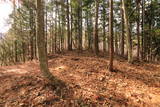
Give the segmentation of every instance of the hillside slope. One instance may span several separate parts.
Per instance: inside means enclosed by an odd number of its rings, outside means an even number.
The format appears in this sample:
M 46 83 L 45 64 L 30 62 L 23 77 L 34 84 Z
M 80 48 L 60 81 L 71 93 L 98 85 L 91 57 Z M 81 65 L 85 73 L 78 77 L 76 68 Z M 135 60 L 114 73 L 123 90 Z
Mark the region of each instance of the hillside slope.
M 57 77 L 66 83 L 66 87 L 62 88 L 55 87 L 50 85 L 41 75 L 38 65 L 37 61 L 28 62 L 24 64 L 15 65 L 15 66 L 0 67 L 0 107 L 54 107 L 100 107 L 113 106 L 117 107 L 121 106 L 132 107 L 160 107 L 160 64 L 139 64 L 137 63 L 133 65 L 129 64 L 124 60 L 120 59 L 114 61 L 114 65 L 117 71 L 118 72 L 109 72 L 107 69 L 108 59 L 103 57 L 97 57 L 89 55 L 76 55 L 76 53 L 68 53 L 70 54 L 58 55 L 50 56 L 49 65 L 50 71 Z

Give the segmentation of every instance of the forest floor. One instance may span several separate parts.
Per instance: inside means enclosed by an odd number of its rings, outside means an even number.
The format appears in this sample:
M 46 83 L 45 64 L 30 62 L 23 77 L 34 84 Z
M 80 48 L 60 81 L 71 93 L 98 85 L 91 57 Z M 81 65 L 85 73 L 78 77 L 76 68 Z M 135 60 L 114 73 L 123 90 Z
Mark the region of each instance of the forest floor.
M 78 54 L 74 52 L 67 52 L 67 54 L 59 54 L 53 55 L 49 57 L 49 69 L 56 77 L 65 82 L 66 86 L 62 88 L 55 87 L 47 82 L 41 75 L 39 68 L 38 61 L 27 62 L 24 64 L 20 64 L 12 66 L 0 67 L 0 107 L 160 107 L 160 64 L 143 63 L 137 62 L 133 64 L 128 64 L 127 61 L 121 58 L 118 58 L 113 62 L 117 72 L 109 72 L 107 69 L 109 61 L 107 57 L 97 57 L 88 53 Z

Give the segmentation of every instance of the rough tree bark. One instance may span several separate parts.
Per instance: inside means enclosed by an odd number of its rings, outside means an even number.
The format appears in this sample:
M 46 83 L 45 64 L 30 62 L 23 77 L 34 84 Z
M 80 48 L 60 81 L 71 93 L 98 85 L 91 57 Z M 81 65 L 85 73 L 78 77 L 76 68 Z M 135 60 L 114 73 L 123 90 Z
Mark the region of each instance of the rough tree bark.
M 114 45 L 113 38 L 114 40 L 113 35 L 113 0 L 109 0 L 109 10 L 110 8 L 109 17 L 109 31 L 110 43 L 109 54 L 110 58 L 109 63 L 109 71 L 113 72 L 113 64 L 114 50 Z
M 105 0 L 103 0 L 103 11 L 102 9 L 103 13 L 103 51 L 106 52 L 106 30 L 105 32 L 106 24 L 106 11 L 105 4 Z
M 120 46 L 120 55 L 123 56 L 124 56 L 124 14 L 122 6 L 122 0 L 121 1 L 121 33 Z
M 49 70 L 48 67 L 48 63 L 46 51 L 45 46 L 45 33 L 44 28 L 45 30 L 44 25 L 44 5 L 43 7 L 44 1 L 42 0 L 38 0 L 36 1 L 37 11 L 37 18 L 36 16 L 37 22 L 36 24 L 37 30 L 36 29 L 37 33 L 36 31 L 37 37 L 37 41 L 38 51 L 39 57 L 40 69 L 44 77 L 48 79 L 51 82 L 55 84 L 57 83 L 56 80 L 57 80 L 52 74 Z
M 140 8 L 139 0 L 136 1 L 137 7 L 137 58 L 139 61 L 140 49 L 140 12 L 139 8 Z
M 96 8 L 95 17 L 95 21 L 94 34 L 94 46 L 95 54 L 98 55 L 99 49 L 98 40 L 99 42 L 98 37 L 98 19 L 99 5 L 99 0 L 94 1 L 96 2 Z
M 145 1 L 144 0 L 140 0 L 142 1 L 142 17 L 141 15 L 142 19 L 141 27 L 142 31 L 141 44 L 141 60 L 144 60 L 145 55 L 144 54 L 144 37 L 145 39 L 144 34 L 144 6 L 145 2 L 144 4 Z
M 68 46 L 68 50 L 71 51 L 72 50 L 71 43 L 71 37 L 70 33 L 71 35 L 70 30 L 70 19 L 69 15 L 70 17 L 69 8 L 69 0 L 67 0 L 67 35 L 68 39 L 67 37 L 68 41 L 68 44 L 67 42 Z
M 130 28 L 128 14 L 127 15 L 126 1 L 124 0 L 122 0 L 122 6 L 124 13 L 124 18 L 126 33 L 127 40 L 127 44 L 128 58 L 128 62 L 131 63 L 132 63 L 132 49 L 131 36 Z

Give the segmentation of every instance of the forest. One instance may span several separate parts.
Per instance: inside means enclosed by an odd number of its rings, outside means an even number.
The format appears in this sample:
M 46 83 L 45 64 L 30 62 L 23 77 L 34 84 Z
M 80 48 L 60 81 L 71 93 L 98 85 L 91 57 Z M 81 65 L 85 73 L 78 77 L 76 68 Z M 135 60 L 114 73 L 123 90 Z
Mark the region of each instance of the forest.
M 5 23 L 9 25 L 8 30 L 4 33 L 0 33 L 0 107 L 160 107 L 160 0 L 2 0 L 1 2 L 11 3 L 12 7 L 12 11 Z

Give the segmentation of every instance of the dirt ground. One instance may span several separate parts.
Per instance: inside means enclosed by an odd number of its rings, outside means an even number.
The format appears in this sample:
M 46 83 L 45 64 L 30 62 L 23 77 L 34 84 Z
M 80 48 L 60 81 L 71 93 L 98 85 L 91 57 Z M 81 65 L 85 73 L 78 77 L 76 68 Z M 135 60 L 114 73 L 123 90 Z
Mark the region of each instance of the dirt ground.
M 12 66 L 0 67 L 0 107 L 160 107 L 160 64 L 155 64 L 141 63 L 137 62 L 133 64 L 128 64 L 126 60 L 120 58 L 116 58 L 114 62 L 114 66 L 117 72 L 109 72 L 107 69 L 109 61 L 107 57 L 95 57 L 94 55 L 83 53 L 84 54 L 70 53 L 65 54 L 59 54 L 53 55 L 49 57 L 49 68 L 52 73 L 66 84 L 63 88 L 53 86 L 46 81 L 42 76 L 39 69 L 38 61 L 26 62 L 25 64 L 21 64 Z

